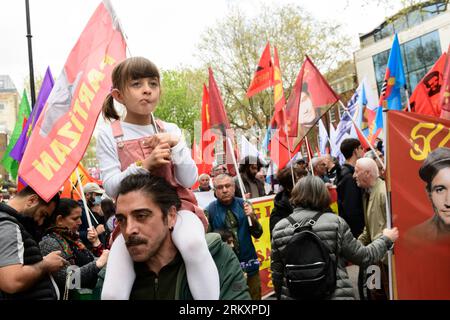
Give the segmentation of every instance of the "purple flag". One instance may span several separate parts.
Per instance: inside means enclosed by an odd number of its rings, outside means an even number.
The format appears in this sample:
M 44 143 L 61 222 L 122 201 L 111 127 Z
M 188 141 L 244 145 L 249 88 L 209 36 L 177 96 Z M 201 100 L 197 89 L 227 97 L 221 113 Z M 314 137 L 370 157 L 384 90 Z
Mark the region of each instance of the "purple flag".
M 37 100 L 21 134 L 10 154 L 11 157 L 19 162 L 21 161 L 27 145 L 31 132 L 35 125 L 41 113 L 49 95 L 54 85 L 54 80 L 49 67 L 48 67 L 45 74 Z

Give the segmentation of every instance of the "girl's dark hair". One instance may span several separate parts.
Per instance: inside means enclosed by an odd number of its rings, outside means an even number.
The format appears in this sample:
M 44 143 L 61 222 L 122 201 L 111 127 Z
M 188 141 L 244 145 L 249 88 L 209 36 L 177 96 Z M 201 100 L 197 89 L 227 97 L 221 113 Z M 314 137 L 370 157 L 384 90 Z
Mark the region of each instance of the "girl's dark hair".
M 64 218 L 70 215 L 73 209 L 79 208 L 80 204 L 76 201 L 69 198 L 61 198 L 58 205 L 54 211 L 51 216 L 50 216 L 46 219 L 45 226 L 48 227 L 52 226 L 56 224 L 56 220 L 58 216 L 62 216 Z
M 160 74 L 158 69 L 154 63 L 147 59 L 142 57 L 131 57 L 116 65 L 112 73 L 112 89 L 117 89 L 122 92 L 126 90 L 128 81 L 144 78 L 156 78 L 160 84 Z M 108 120 L 114 119 L 118 121 L 120 117 L 114 107 L 113 98 L 110 92 L 106 97 L 102 107 L 102 113 L 104 118 Z
M 170 209 L 173 205 L 178 211 L 181 206 L 181 201 L 176 191 L 172 186 L 168 184 L 164 178 L 159 177 L 147 174 L 134 174 L 127 177 L 121 182 L 118 193 L 118 197 L 133 191 L 141 191 L 151 198 L 154 203 L 161 209 L 165 220 Z

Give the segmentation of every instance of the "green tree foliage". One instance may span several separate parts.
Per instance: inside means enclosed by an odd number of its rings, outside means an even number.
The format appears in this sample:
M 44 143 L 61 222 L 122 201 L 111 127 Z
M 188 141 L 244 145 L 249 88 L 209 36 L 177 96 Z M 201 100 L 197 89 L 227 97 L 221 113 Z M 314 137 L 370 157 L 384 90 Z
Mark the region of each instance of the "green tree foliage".
M 217 23 L 217 25 L 206 30 L 199 45 L 199 56 L 202 61 L 213 68 L 216 80 L 221 90 L 229 119 L 233 127 L 246 130 L 253 128 L 257 130 L 266 128 L 273 114 L 273 96 L 272 90 L 267 90 L 249 99 L 244 95 L 251 81 L 261 54 L 268 40 L 278 50 L 286 98 L 288 96 L 298 74 L 305 55 L 308 54 L 319 69 L 324 72 L 331 68 L 336 66 L 337 61 L 343 60 L 348 57 L 350 43 L 349 39 L 340 33 L 340 26 L 326 22 L 318 22 L 299 6 L 291 4 L 282 6 L 263 6 L 255 17 L 247 16 L 237 8 L 233 8 L 223 21 Z
M 176 123 L 182 129 L 188 130 L 192 138 L 194 131 L 194 125 L 195 121 L 201 121 L 201 108 L 203 83 L 207 83 L 207 70 L 193 70 L 184 68 L 177 70 L 170 70 L 162 71 L 162 81 L 161 85 L 162 89 L 160 101 L 155 112 L 155 116 L 165 121 Z

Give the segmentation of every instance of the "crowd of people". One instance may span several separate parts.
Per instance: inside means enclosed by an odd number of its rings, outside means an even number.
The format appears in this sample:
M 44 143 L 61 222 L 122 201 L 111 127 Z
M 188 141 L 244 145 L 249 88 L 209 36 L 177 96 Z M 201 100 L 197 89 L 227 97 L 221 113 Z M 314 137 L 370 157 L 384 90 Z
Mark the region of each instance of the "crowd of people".
M 0 203 L 0 299 L 76 299 L 90 288 L 91 299 L 187 299 L 206 300 L 229 299 L 261 299 L 260 265 L 252 238 L 259 239 L 264 232 L 249 199 L 275 194 L 269 230 L 272 243 L 271 268 L 276 299 L 295 299 L 283 255 L 284 249 L 295 236 L 299 227 L 310 223 L 310 228 L 325 245 L 334 264 L 335 283 L 325 299 L 355 299 L 355 294 L 346 269 L 350 263 L 360 265 L 359 296 L 363 299 L 388 299 L 387 283 L 375 290 L 365 287 L 367 277 L 365 270 L 369 265 L 378 264 L 386 275 L 386 254 L 400 235 L 397 228 L 387 229 L 385 172 L 381 143 L 376 150 L 364 150 L 359 140 L 350 138 L 343 141 L 340 148 L 345 160 L 342 165 L 329 155 L 299 160 L 278 172 L 269 186 L 266 181 L 267 165 L 258 157 L 248 156 L 240 161 L 239 175 L 230 176 L 225 164 L 215 165 L 210 173 L 197 176 L 197 169 L 178 126 L 152 117 L 160 97 L 160 75 L 156 65 L 144 58 L 134 57 L 117 64 L 112 75 L 113 87 L 103 106 L 103 116 L 111 122 L 99 131 L 97 150 L 103 185 L 88 183 L 84 187 L 86 202 L 60 198 L 58 194 L 47 203 L 31 187 L 25 187 L 5 203 Z M 203 209 L 199 207 L 194 192 L 213 192 L 216 199 Z M 126 114 L 122 120 L 114 108 L 114 99 L 125 106 Z M 338 213 L 330 208 L 332 191 L 337 193 Z M 437 214 L 435 220 L 441 221 L 439 229 L 449 224 Z M 424 168 L 420 175 L 426 180 L 430 174 Z M 199 189 L 191 190 L 197 178 Z M 430 181 L 429 193 L 436 192 Z

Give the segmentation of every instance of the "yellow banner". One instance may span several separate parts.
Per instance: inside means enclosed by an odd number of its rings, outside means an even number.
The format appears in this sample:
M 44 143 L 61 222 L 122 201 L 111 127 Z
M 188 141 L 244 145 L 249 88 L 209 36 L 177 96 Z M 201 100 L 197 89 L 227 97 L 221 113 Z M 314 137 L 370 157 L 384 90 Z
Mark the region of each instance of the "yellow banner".
M 262 292 L 263 297 L 273 293 L 273 287 L 270 268 L 270 264 L 271 246 L 269 225 L 271 212 L 274 207 L 274 201 L 275 195 L 267 196 L 248 200 L 252 203 L 254 210 L 263 229 L 263 235 L 258 239 L 252 238 L 258 257 L 260 264 L 260 272 Z

